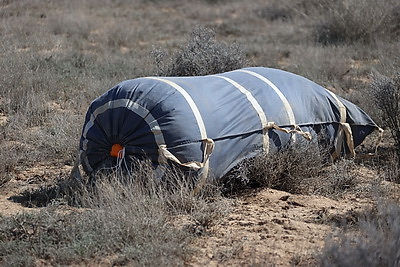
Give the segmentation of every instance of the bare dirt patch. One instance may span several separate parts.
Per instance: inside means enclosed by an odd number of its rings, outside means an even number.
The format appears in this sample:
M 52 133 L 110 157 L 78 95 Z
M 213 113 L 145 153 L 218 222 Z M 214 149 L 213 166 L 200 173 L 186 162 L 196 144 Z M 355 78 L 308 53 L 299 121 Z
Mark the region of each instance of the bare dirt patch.
M 63 177 L 69 173 L 72 167 L 68 166 L 59 167 L 52 165 L 50 166 L 41 165 L 19 171 L 18 170 L 12 175 L 15 177 L 5 184 L 0 189 L 0 215 L 5 216 L 11 216 L 26 212 L 34 212 L 40 209 L 29 203 L 33 200 L 29 198 L 29 193 L 42 187 L 52 185 L 58 177 Z
M 230 215 L 222 220 L 219 224 L 212 228 L 209 236 L 203 237 L 196 242 L 201 252 L 192 259 L 192 265 L 198 265 L 217 266 L 221 265 L 238 266 L 263 265 L 272 263 L 278 266 L 305 265 L 315 264 L 315 253 L 324 246 L 324 241 L 327 236 L 337 230 L 339 226 L 351 224 L 357 220 L 357 214 L 371 202 L 369 199 L 362 199 L 349 196 L 339 201 L 320 196 L 293 195 L 286 192 L 271 189 L 250 190 L 236 197 L 235 207 Z

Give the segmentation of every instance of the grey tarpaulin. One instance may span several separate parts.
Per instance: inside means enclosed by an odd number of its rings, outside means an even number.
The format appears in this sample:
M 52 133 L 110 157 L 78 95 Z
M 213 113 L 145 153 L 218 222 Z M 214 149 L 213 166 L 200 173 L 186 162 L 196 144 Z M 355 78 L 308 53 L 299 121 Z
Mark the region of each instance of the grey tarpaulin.
M 369 133 L 380 129 L 367 114 L 358 107 L 304 77 L 280 70 L 261 67 L 251 67 L 214 75 L 191 77 L 147 77 L 123 81 L 92 102 L 87 113 L 80 142 L 81 161 L 87 174 L 99 169 L 115 166 L 121 158 L 129 160 L 130 156 L 139 157 L 149 157 L 157 166 L 169 160 L 191 169 L 206 172 L 216 178 L 222 177 L 240 161 L 253 156 L 263 150 L 272 152 L 299 138 L 312 138 L 322 131 L 328 143 L 337 150 L 333 153 L 337 156 L 344 152 L 353 154 L 355 146 L 359 145 Z

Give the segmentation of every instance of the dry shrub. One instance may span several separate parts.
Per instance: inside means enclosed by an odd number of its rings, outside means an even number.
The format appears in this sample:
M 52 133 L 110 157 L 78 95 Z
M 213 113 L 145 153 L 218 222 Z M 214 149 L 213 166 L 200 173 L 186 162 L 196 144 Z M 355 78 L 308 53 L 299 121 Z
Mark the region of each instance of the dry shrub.
M 397 149 L 394 147 L 390 147 L 389 149 L 385 149 L 381 154 L 381 160 L 380 164 L 375 168 L 379 170 L 380 177 L 383 181 L 384 180 L 395 183 L 400 184 L 400 165 L 398 164 L 393 164 L 400 162 L 399 157 Z
M 317 144 L 317 142 L 299 141 L 275 153 L 262 153 L 253 158 L 247 159 L 242 162 L 226 177 L 227 181 L 226 188 L 227 192 L 232 191 L 245 187 L 268 187 L 296 194 L 316 194 L 336 198 L 340 196 L 357 185 L 357 181 L 356 177 L 352 172 L 355 167 L 354 161 L 343 159 L 331 164 L 329 154 L 327 150 Z
M 312 177 L 305 181 L 308 192 L 314 194 L 321 195 L 333 198 L 338 198 L 348 191 L 355 189 L 359 182 L 355 173 L 353 172 L 357 167 L 352 159 L 341 159 L 333 164 L 322 169 L 321 174 L 318 176 Z
M 273 21 L 286 21 L 290 20 L 293 16 L 295 11 L 288 6 L 284 4 L 283 5 L 281 1 L 273 1 L 273 2 L 265 6 L 265 7 L 254 10 L 257 16 L 272 22 Z
M 375 209 L 367 210 L 358 218 L 358 231 L 341 233 L 337 238 L 331 238 L 326 240 L 324 248 L 319 256 L 321 266 L 399 266 L 400 262 L 399 252 L 400 240 L 400 228 L 398 223 L 400 219 L 400 209 L 397 203 L 391 203 L 387 201 L 382 203 L 378 203 Z
M 174 166 L 165 167 L 164 172 L 161 178 L 154 168 L 151 162 L 146 159 L 132 159 L 131 166 L 129 173 L 116 171 L 104 178 L 100 172 L 94 185 L 95 195 L 94 201 L 88 206 L 98 205 L 103 202 L 106 203 L 113 203 L 110 200 L 121 197 L 125 199 L 124 194 L 114 193 L 117 191 L 126 190 L 137 192 L 145 196 L 156 196 L 161 205 L 165 208 L 168 213 L 173 215 L 188 214 L 192 216 L 194 220 L 199 226 L 207 228 L 217 221 L 227 210 L 226 202 L 221 197 L 219 188 L 212 184 L 206 184 L 199 193 L 194 194 L 193 191 L 196 185 L 198 177 L 185 172 L 178 167 Z M 102 193 L 103 190 L 109 190 L 111 193 Z M 109 199 L 104 198 L 108 195 L 112 197 Z M 122 188 L 115 190 L 116 187 Z
M 303 185 L 304 179 L 316 176 L 320 173 L 323 163 L 322 156 L 319 151 L 317 144 L 305 141 L 301 141 L 293 144 L 275 153 L 261 153 L 255 157 L 243 161 L 227 176 L 228 182 L 228 186 L 232 189 L 241 185 L 260 186 L 265 186 L 294 193 L 298 193 L 304 190 Z
M 0 151 L 0 186 L 1 186 L 9 181 L 13 178 L 13 173 L 17 166 L 19 166 L 20 162 L 25 158 L 23 145 L 19 144 L 7 143 L 3 140 L 0 139 L 1 150 Z
M 79 38 L 88 39 L 93 26 L 90 21 L 88 21 L 84 14 L 74 12 L 73 14 L 69 14 L 55 15 L 50 18 L 49 28 L 50 32 L 56 35 L 63 34 L 67 37 L 76 36 L 74 37 Z
M 287 70 L 303 76 L 324 86 L 330 88 L 347 89 L 343 86 L 344 82 L 344 76 L 349 70 L 349 55 L 352 51 L 347 46 L 343 46 L 339 47 L 333 47 L 329 50 L 322 47 L 299 47 L 298 50 L 291 53 L 291 57 L 297 64 L 288 67 Z
M 382 76 L 375 76 L 373 81 L 371 85 L 371 92 L 375 103 L 378 107 L 382 113 L 384 123 L 389 127 L 391 134 L 395 141 L 399 157 L 400 153 L 400 73 L 397 76 L 393 78 Z
M 262 153 L 255 157 L 242 162 L 235 171 L 237 176 L 236 181 L 239 177 L 241 183 L 259 186 L 265 186 L 293 193 L 301 192 L 303 190 L 302 186 L 303 180 L 307 177 L 317 176 L 321 169 L 322 163 L 320 153 L 316 151 L 317 147 L 318 146 L 309 144 L 304 141 L 302 142 L 296 143 L 275 153 Z
M 359 42 L 370 43 L 382 38 L 390 41 L 398 38 L 400 30 L 399 23 L 399 5 L 397 1 L 393 0 L 387 0 L 378 2 L 371 0 L 338 0 L 336 1 L 324 1 L 316 11 L 322 15 L 323 19 L 315 25 L 313 34 L 316 41 L 323 44 L 338 44 Z
M 69 114 L 55 113 L 48 121 L 41 130 L 38 134 L 37 140 L 37 144 L 46 159 L 51 160 L 56 154 L 58 160 L 62 160 L 67 163 L 71 159 L 76 155 L 76 151 L 78 146 L 78 139 L 81 133 L 80 129 L 83 122 L 83 118 L 77 115 Z
M 153 55 L 155 59 L 156 71 L 157 74 L 163 76 L 199 76 L 220 73 L 242 68 L 247 65 L 247 61 L 240 47 L 236 45 L 227 45 L 224 43 L 217 41 L 213 30 L 201 27 L 196 27 L 188 39 L 187 44 L 183 46 L 168 60 L 164 51 L 157 50 L 153 50 Z
M 373 76 L 374 79 L 370 86 L 370 90 L 372 97 L 380 112 L 384 126 L 388 127 L 392 137 L 393 137 L 396 149 L 394 155 L 389 155 L 389 159 L 385 168 L 385 179 L 393 182 L 400 183 L 400 177 L 399 171 L 400 165 L 400 74 L 398 74 L 392 78 L 384 76 Z
M 26 266 L 37 260 L 43 259 L 51 265 L 60 265 L 81 264 L 95 258 L 93 261 L 109 256 L 114 264 L 120 265 L 129 262 L 143 266 L 166 265 L 175 265 L 182 266 L 189 249 L 187 245 L 190 241 L 191 235 L 168 225 L 168 215 L 162 208 L 160 202 L 155 199 L 150 199 L 139 195 L 134 199 L 128 196 L 122 203 L 120 197 L 114 200 L 114 205 L 109 205 L 100 209 L 91 209 L 79 212 L 67 212 L 67 214 L 48 208 L 42 210 L 36 214 L 23 214 L 8 218 L 2 218 L 0 222 L 0 234 L 3 241 L 0 245 L 0 258 L 3 266 Z
M 0 102 L 0 108 L 6 115 L 23 114 L 26 119 L 27 126 L 36 126 L 42 124 L 46 119 L 49 109 L 48 103 L 49 95 L 47 88 L 52 86 L 53 81 L 50 77 L 48 70 L 41 68 L 40 64 L 36 58 L 32 55 L 26 55 L 26 57 L 18 54 L 8 54 L 6 57 L 2 58 L 0 64 L 4 65 L 2 76 L 0 77 L 2 85 L 0 88 L 1 101 Z
M 112 25 L 106 30 L 107 42 L 107 43 L 109 47 L 114 49 L 118 49 L 121 47 L 133 47 L 136 45 L 136 41 L 141 38 L 139 38 L 138 33 L 136 28 L 128 25 L 124 25 L 122 26 L 119 21 L 117 23 Z

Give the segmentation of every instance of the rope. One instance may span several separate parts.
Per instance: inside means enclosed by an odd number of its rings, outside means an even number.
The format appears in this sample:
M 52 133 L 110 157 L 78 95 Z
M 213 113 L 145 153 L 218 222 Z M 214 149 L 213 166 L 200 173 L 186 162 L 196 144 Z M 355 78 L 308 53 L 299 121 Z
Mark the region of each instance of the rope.
M 203 151 L 203 158 L 202 162 L 194 161 L 189 162 L 185 163 L 182 162 L 177 158 L 167 149 L 166 145 L 160 145 L 159 148 L 160 162 L 162 163 L 166 163 L 168 159 L 169 160 L 175 162 L 180 165 L 183 166 L 196 170 L 198 170 L 202 168 L 207 164 L 208 160 L 214 149 L 214 142 L 212 139 L 208 138 L 203 140 L 202 141 L 204 146 Z
M 272 122 L 268 122 L 267 126 L 265 127 L 267 130 L 270 129 L 275 129 L 284 132 L 288 134 L 298 134 L 304 137 L 306 140 L 311 141 L 312 139 L 311 133 L 302 131 L 300 127 L 297 125 L 292 125 L 293 129 L 289 130 L 288 129 L 279 127 L 276 123 Z

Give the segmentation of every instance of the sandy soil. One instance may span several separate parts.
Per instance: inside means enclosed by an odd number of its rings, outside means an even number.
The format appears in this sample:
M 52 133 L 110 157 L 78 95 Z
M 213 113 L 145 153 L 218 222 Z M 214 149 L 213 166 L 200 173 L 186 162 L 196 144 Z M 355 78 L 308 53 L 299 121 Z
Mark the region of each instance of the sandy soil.
M 354 222 L 359 211 L 370 204 L 370 200 L 348 196 L 342 200 L 338 201 L 319 196 L 292 195 L 286 192 L 269 189 L 264 189 L 257 191 L 249 191 L 237 197 L 234 211 L 211 230 L 211 234 L 200 239 L 197 244 L 201 252 L 193 260 L 193 265 L 198 266 L 247 266 L 262 265 L 291 266 L 295 265 L 306 266 L 315 264 L 315 254 L 323 247 L 325 239 L 328 235 L 335 234 L 341 224 L 345 225 Z

